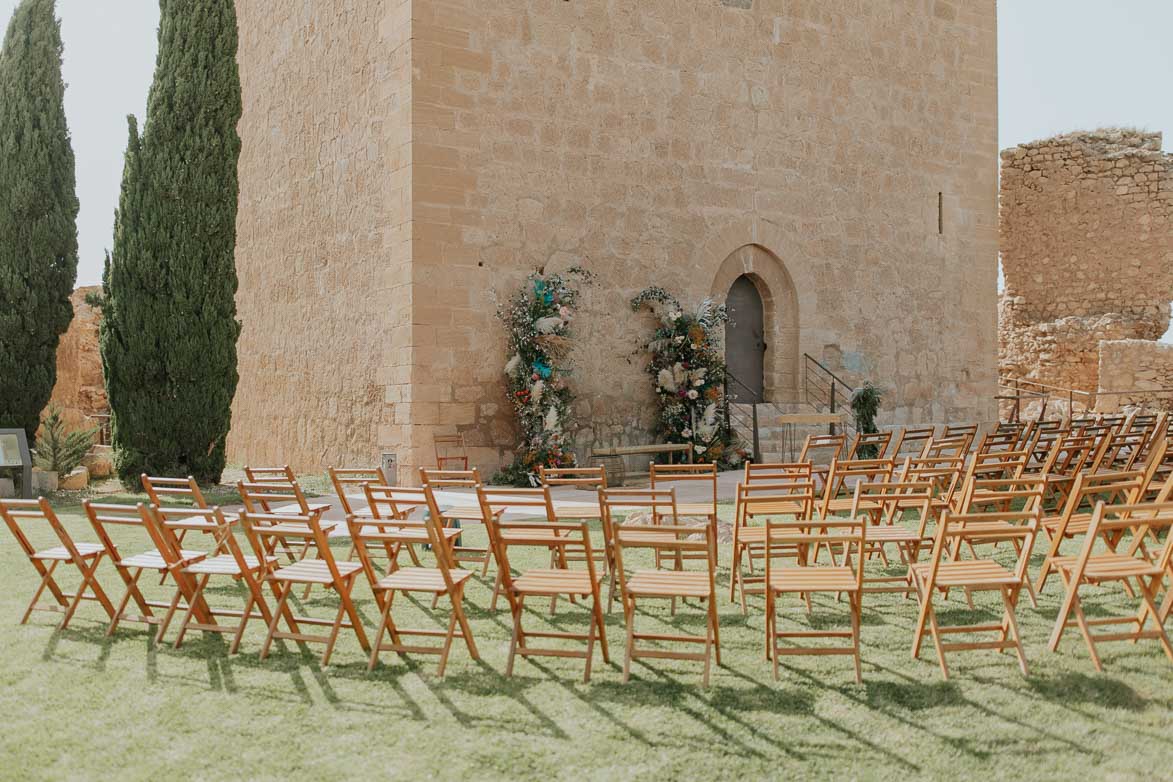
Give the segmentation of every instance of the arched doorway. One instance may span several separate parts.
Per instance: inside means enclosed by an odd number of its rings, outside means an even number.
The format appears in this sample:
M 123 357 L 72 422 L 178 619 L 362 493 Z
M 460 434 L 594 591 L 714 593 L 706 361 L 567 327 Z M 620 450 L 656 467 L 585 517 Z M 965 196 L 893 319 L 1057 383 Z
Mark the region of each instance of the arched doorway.
M 736 398 L 738 402 L 755 403 L 764 401 L 766 344 L 765 337 L 764 308 L 762 298 L 755 285 L 748 275 L 741 275 L 733 283 L 725 300 L 730 318 L 725 327 L 725 357 L 728 371 L 735 381 L 730 384 L 730 391 Z

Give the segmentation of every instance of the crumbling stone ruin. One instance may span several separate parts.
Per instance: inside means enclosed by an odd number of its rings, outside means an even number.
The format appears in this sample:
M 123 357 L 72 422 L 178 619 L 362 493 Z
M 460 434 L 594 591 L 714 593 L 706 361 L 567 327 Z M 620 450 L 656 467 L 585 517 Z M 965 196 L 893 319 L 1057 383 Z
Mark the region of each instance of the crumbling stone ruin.
M 1007 149 L 1001 153 L 1000 248 L 1005 285 L 999 305 L 1000 371 L 1003 380 L 1019 378 L 1090 392 L 1173 386 L 1173 348 L 1155 343 L 1169 328 L 1173 281 L 1173 155 L 1161 152 L 1162 133 L 1110 129 L 1068 134 Z M 1103 397 L 1100 405 L 1118 406 L 1122 399 Z M 1128 400 L 1133 404 L 1145 401 L 1140 394 Z

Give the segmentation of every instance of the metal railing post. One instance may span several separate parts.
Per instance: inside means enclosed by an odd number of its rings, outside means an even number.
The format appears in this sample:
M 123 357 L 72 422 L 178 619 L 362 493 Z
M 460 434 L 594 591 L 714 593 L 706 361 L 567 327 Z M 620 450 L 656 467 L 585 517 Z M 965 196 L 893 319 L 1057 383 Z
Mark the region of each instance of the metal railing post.
M 758 405 L 755 401 L 752 405 L 753 446 L 754 462 L 757 463 L 761 462 L 758 411 Z
M 837 412 L 836 407 L 836 380 L 833 376 L 830 382 L 830 399 L 829 403 L 830 413 L 833 414 Z M 829 434 L 834 435 L 836 434 L 836 426 L 833 421 L 829 426 Z

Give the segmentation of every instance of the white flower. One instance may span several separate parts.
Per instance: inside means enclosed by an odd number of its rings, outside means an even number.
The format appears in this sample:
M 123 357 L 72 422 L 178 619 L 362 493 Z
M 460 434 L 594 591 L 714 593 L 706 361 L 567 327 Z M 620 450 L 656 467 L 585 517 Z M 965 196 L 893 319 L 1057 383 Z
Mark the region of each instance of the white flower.
M 693 370 L 691 374 L 694 380 L 694 384 L 699 386 L 699 385 L 703 384 L 708 369 L 703 367 L 698 369 Z
M 659 387 L 669 392 L 675 392 L 678 388 L 672 372 L 669 369 L 665 368 L 660 370 L 657 376 L 657 382 Z
M 667 315 L 670 321 L 674 322 L 680 318 L 682 314 L 680 311 L 672 311 Z
M 672 373 L 675 386 L 679 388 L 687 383 L 688 375 L 687 371 L 683 368 L 682 363 L 676 362 L 672 368 Z
M 550 432 L 555 432 L 560 431 L 560 424 L 558 418 L 558 413 L 556 408 L 551 406 L 548 410 L 543 422 L 543 430 Z
M 538 333 L 543 334 L 548 334 L 552 333 L 558 328 L 562 326 L 564 321 L 561 317 L 553 316 L 537 319 L 534 325 Z
M 531 399 L 532 403 L 537 404 L 541 399 L 544 389 L 544 382 L 541 380 L 537 380 L 531 388 Z
M 699 392 L 694 389 L 688 391 L 688 398 L 694 400 L 699 397 Z
M 521 363 L 522 359 L 520 354 L 515 354 L 507 363 L 505 366 L 505 374 L 512 374 L 517 370 Z
M 704 380 L 702 379 L 695 379 L 693 382 L 693 386 L 698 388 L 704 385 Z
M 708 449 L 703 446 L 694 446 L 694 452 L 699 455 L 704 453 Z
M 691 438 L 693 434 L 691 428 L 686 428 L 681 431 L 681 435 L 686 438 Z
M 710 403 L 705 409 L 702 415 L 702 420 L 697 426 L 697 430 L 698 438 L 704 441 L 711 441 L 716 435 L 718 426 L 717 417 L 717 407 L 715 403 Z
M 681 344 L 684 342 L 685 336 L 681 335 L 679 336 L 674 337 L 674 343 L 677 344 Z
M 559 316 L 563 322 L 568 322 L 571 320 L 572 316 L 570 309 L 566 306 L 561 306 L 559 310 Z

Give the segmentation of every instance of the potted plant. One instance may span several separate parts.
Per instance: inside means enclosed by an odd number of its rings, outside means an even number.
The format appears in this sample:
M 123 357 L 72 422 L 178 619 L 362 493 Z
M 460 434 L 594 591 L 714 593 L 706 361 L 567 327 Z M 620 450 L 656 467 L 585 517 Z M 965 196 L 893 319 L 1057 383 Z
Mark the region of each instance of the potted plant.
M 876 417 L 882 397 L 882 392 L 869 381 L 853 392 L 850 403 L 857 434 L 869 434 L 877 432 Z M 876 446 L 871 444 L 866 444 L 859 447 L 858 457 L 864 459 L 876 458 L 878 454 Z
M 75 490 L 84 488 L 88 481 L 88 471 L 81 467 L 82 461 L 92 446 L 97 429 L 67 431 L 59 408 L 52 404 L 44 417 L 34 452 L 34 463 L 44 476 L 40 487 L 42 491 L 55 491 L 58 487 Z

